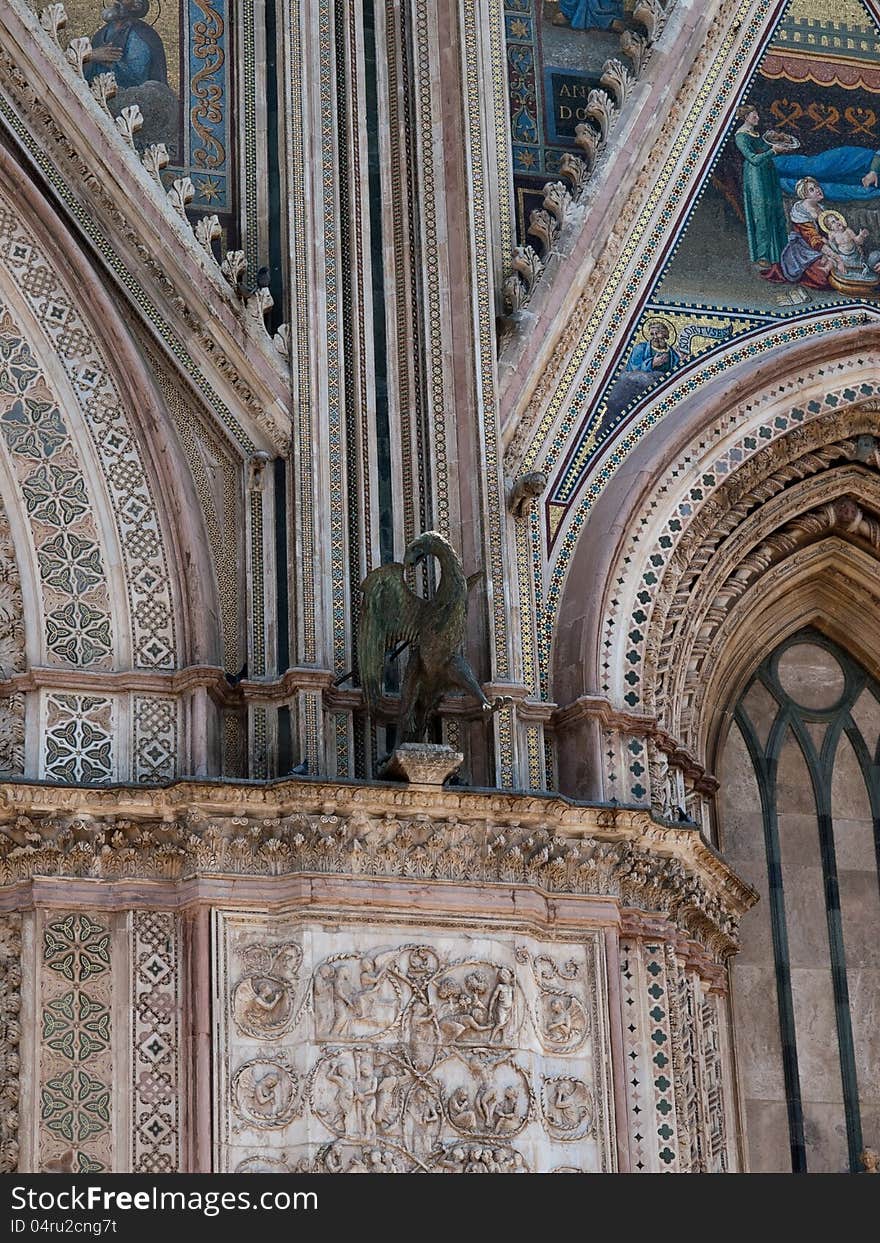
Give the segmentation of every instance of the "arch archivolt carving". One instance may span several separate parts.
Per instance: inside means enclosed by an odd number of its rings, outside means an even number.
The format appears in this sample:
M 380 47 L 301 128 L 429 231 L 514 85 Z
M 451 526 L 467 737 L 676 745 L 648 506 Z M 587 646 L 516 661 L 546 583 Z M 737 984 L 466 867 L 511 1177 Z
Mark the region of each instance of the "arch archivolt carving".
M 117 615 L 125 619 L 123 632 L 111 636 L 109 624 L 92 627 L 101 640 L 69 662 L 78 665 L 129 662 L 141 669 L 174 669 L 176 661 L 175 614 L 165 544 L 156 503 L 132 425 L 101 344 L 45 248 L 6 194 L 0 191 L 0 293 L 27 355 L 17 373 L 11 365 L 2 372 L 2 400 L 21 403 L 21 412 L 4 418 L 4 445 L 14 460 L 27 449 L 41 465 L 47 487 L 64 481 L 70 505 L 79 506 L 84 489 L 90 503 L 79 521 L 88 523 L 87 512 L 97 515 L 107 544 L 103 573 L 111 570 L 112 580 L 108 587 Z M 83 483 L 56 474 L 54 455 L 76 439 Z M 99 576 L 100 550 L 97 538 L 83 554 L 93 567 L 82 574 Z M 69 533 L 60 532 L 59 557 L 65 552 L 71 567 L 77 550 Z M 131 635 L 130 654 L 122 636 L 128 629 Z M 46 616 L 47 649 L 52 648 Z M 74 606 L 70 617 L 76 622 L 79 610 Z M 61 499 L 52 514 L 61 515 Z
M 177 465 L 150 439 L 161 425 L 161 408 L 154 392 L 139 389 L 150 382 L 131 370 L 126 333 L 95 273 L 82 266 L 82 256 L 49 235 L 42 217 L 29 218 L 28 205 L 0 183 L 0 476 L 4 505 L 0 523 L 0 678 L 5 682 L 0 707 L 0 775 L 21 774 L 65 782 L 164 781 L 177 775 L 186 696 L 205 693 L 178 689 L 172 680 L 196 639 L 195 653 L 210 651 L 211 610 L 192 606 L 207 595 L 199 528 L 175 530 L 175 516 L 188 516 Z M 189 567 L 172 580 L 170 564 Z
M 102 507 L 86 474 L 67 408 L 32 346 L 33 328 L 15 305 L 9 290 L 0 287 L 0 448 L 5 464 L 6 491 L 10 513 L 18 535 L 19 556 L 29 583 L 28 659 L 30 663 L 106 669 L 128 656 L 127 630 L 111 614 L 112 589 L 107 567 L 111 562 L 100 518 Z
M 870 585 L 880 553 L 880 402 L 855 399 L 874 390 L 864 383 L 810 402 L 740 431 L 722 450 L 703 429 L 662 479 L 651 485 L 651 499 L 632 515 L 608 580 L 599 646 L 599 689 L 604 698 L 602 764 L 611 769 L 613 797 L 652 804 L 667 813 L 687 805 L 693 814 L 715 783 L 706 770 L 721 713 L 738 680 L 747 677 L 764 648 L 755 637 L 765 629 L 774 642 L 808 622 L 838 633 L 852 647 L 841 621 L 841 603 L 876 618 L 877 594 Z M 827 584 L 838 581 L 837 603 Z

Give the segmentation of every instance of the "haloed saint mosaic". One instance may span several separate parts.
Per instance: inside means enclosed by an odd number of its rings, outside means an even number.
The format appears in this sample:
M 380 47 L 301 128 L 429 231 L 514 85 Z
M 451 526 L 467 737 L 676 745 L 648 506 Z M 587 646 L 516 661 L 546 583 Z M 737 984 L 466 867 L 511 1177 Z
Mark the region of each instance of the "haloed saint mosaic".
M 596 402 L 552 500 L 564 505 L 573 495 L 588 461 L 613 430 L 691 364 L 728 343 L 765 332 L 768 327 L 859 303 L 880 310 L 880 28 L 861 0 L 792 0 L 782 7 L 737 95 L 726 103 L 728 122 L 707 172 L 680 223 L 665 262 L 638 315 L 610 379 Z
M 233 165 L 230 144 L 229 104 L 231 85 L 231 6 L 228 0 L 115 0 L 102 4 L 100 0 L 65 0 L 69 37 L 89 37 L 93 48 L 83 72 L 90 83 L 100 74 L 110 74 L 115 80 L 116 91 L 108 106 L 115 115 L 133 104 L 140 107 L 144 124 L 136 135 L 135 146 L 142 152 L 148 145 L 162 143 L 168 148 L 169 162 L 164 177 L 169 186 L 174 177 L 189 176 L 196 190 L 192 209 L 217 213 L 228 227 L 234 207 Z

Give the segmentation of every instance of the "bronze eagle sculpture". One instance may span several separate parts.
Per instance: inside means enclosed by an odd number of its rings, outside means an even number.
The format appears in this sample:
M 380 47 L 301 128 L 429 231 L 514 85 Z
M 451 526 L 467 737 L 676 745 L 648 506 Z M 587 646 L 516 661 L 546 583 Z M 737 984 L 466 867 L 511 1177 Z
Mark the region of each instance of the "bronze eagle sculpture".
M 425 742 L 429 717 L 445 693 L 458 690 L 474 695 L 486 714 L 502 706 L 502 699 L 489 703 L 462 651 L 465 635 L 468 592 L 481 573 L 466 578 L 459 557 L 449 542 L 436 531 L 421 534 L 406 549 L 403 563 L 391 562 L 371 571 L 360 585 L 363 596 L 359 627 L 358 652 L 360 679 L 368 712 L 376 716 L 382 696 L 386 655 L 393 649 L 410 648 L 401 694 L 399 742 Z M 425 599 L 415 594 L 405 583 L 405 571 L 432 556 L 440 563 L 441 578 L 433 598 Z

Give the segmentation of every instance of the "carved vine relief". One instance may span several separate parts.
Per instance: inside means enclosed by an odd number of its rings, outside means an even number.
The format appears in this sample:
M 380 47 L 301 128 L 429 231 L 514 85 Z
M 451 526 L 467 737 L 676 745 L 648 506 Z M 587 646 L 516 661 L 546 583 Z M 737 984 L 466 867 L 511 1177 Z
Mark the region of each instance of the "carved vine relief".
M 382 944 L 321 955 L 316 945 L 310 970 L 296 940 L 269 940 L 261 928 L 220 915 L 224 935 L 219 969 L 229 991 L 219 1059 L 226 1070 L 219 1103 L 225 1119 L 225 1166 L 245 1173 L 283 1169 L 334 1172 L 508 1172 L 573 1167 L 609 1167 L 607 1091 L 594 1052 L 605 1028 L 598 987 L 599 944 L 556 946 L 550 955 L 525 944 L 462 938 Z M 370 946 L 372 934 L 359 929 L 358 946 Z M 318 939 L 330 948 L 342 938 L 322 934 Z

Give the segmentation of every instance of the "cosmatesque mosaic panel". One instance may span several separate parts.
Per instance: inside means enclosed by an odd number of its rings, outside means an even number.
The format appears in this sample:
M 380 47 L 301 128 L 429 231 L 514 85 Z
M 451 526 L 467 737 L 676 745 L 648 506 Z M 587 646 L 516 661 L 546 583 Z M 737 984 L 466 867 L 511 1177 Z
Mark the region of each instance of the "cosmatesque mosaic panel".
M 588 932 L 577 942 L 549 944 L 505 933 L 413 935 L 413 929 L 304 925 L 297 920 L 225 911 L 216 913 L 217 1090 L 217 1168 L 230 1171 L 449 1172 L 605 1171 L 614 1168 L 603 943 L 600 933 Z

